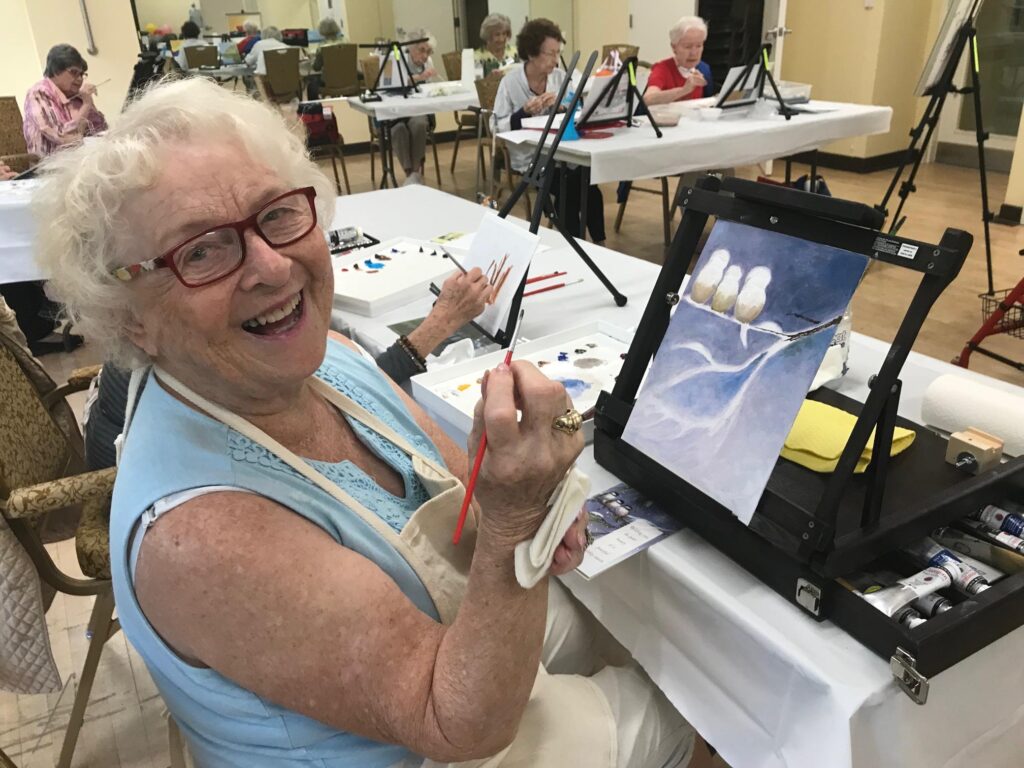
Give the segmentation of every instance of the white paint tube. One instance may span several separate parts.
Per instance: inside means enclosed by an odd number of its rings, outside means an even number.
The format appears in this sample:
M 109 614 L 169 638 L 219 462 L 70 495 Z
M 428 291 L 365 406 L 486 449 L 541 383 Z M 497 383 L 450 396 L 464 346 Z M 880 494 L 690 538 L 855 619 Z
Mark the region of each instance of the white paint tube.
M 976 570 L 965 563 L 951 552 L 937 544 L 928 537 L 920 542 L 903 550 L 922 565 L 927 566 L 938 567 L 947 572 L 957 586 L 967 594 L 974 595 L 988 588 L 987 580 Z
M 919 612 L 909 605 L 898 606 L 889 611 L 880 608 L 877 603 L 867 598 L 894 588 L 887 588 L 873 575 L 862 573 L 843 579 L 837 580 L 840 584 L 894 619 L 900 624 L 913 629 L 926 621 Z M 943 575 L 948 581 L 948 576 L 943 571 Z
M 968 556 L 997 569 L 1001 574 L 1018 573 L 1024 571 L 1024 555 L 1000 545 L 996 539 L 997 535 L 1014 538 L 1008 534 L 992 532 L 976 521 L 962 521 L 966 527 L 972 527 L 974 534 L 950 527 L 939 528 L 933 534 L 933 539 L 954 552 L 962 559 Z M 983 569 L 977 568 L 990 582 L 994 580 L 988 576 Z M 968 523 L 974 523 L 979 527 L 975 529 Z
M 901 609 L 917 599 L 935 592 L 943 588 L 951 586 L 952 580 L 948 572 L 939 567 L 930 567 L 920 572 L 898 580 L 894 585 L 874 591 L 863 593 L 864 599 L 886 615 L 893 616 Z
M 976 558 L 968 554 L 957 554 L 965 565 L 972 568 L 980 574 L 990 584 L 997 582 L 1006 576 L 1005 572 L 981 559 Z
M 1018 537 L 1024 537 L 1024 516 L 1014 514 L 994 505 L 988 505 L 980 512 L 973 516 L 993 530 L 1005 532 Z
M 911 604 L 912 608 L 919 612 L 925 619 L 932 618 L 953 608 L 952 600 L 936 592 L 915 599 Z M 901 581 L 901 575 L 891 571 L 881 571 L 876 574 L 879 581 L 887 585 L 892 585 Z M 943 575 L 949 576 L 943 571 Z

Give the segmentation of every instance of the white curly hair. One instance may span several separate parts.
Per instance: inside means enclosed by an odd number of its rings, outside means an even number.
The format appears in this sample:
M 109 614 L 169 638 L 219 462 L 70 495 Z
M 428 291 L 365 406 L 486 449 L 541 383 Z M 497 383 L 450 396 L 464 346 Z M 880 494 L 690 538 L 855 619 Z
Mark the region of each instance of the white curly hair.
M 133 235 L 153 223 L 159 213 L 143 221 L 126 221 L 123 209 L 127 201 L 157 183 L 174 159 L 158 150 L 164 145 L 180 141 L 236 144 L 294 188 L 313 186 L 316 190 L 316 208 L 320 227 L 329 226 L 334 214 L 335 187 L 308 157 L 302 138 L 287 125 L 278 112 L 242 95 L 235 95 L 204 77 L 161 81 L 147 89 L 128 106 L 105 136 L 87 144 L 50 155 L 41 166 L 45 181 L 34 197 L 34 213 L 46 226 L 40 227 L 36 257 L 50 277 L 48 291 L 63 304 L 77 331 L 103 348 L 106 360 L 126 368 L 146 364 L 146 355 L 127 338 L 126 326 L 132 315 L 128 285 L 110 274 L 111 269 L 158 256 L 137 250 Z M 244 165 L 237 170 L 241 175 L 250 172 Z

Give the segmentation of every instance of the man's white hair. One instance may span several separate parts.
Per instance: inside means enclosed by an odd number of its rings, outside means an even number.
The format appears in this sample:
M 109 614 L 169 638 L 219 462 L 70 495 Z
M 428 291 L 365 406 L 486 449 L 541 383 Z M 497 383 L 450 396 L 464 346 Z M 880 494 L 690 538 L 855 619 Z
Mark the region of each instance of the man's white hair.
M 335 187 L 308 157 L 301 138 L 287 127 L 279 112 L 243 95 L 236 95 L 205 78 L 164 80 L 150 87 L 132 102 L 102 138 L 82 146 L 52 154 L 42 164 L 44 183 L 34 197 L 35 214 L 45 223 L 37 238 L 38 260 L 51 277 L 48 290 L 63 303 L 78 332 L 103 347 L 105 359 L 128 368 L 147 362 L 144 354 L 127 337 L 126 326 L 131 317 L 129 285 L 110 275 L 110 269 L 155 258 L 161 254 L 140 250 L 137 235 L 154 226 L 161 214 L 128 220 L 124 204 L 154 186 L 175 166 L 174 144 L 235 146 L 270 170 L 292 188 L 312 186 L 316 189 L 316 208 L 321 228 L 333 220 Z M 236 172 L 244 177 L 252 172 L 248 163 L 241 162 Z
M 252 21 L 246 21 L 243 25 L 243 31 L 248 35 L 254 35 L 259 33 L 260 29 L 256 23 Z
M 702 30 L 706 38 L 708 31 L 707 23 L 700 16 L 683 16 L 670 28 L 669 32 L 670 44 L 675 45 L 690 29 L 697 29 Z

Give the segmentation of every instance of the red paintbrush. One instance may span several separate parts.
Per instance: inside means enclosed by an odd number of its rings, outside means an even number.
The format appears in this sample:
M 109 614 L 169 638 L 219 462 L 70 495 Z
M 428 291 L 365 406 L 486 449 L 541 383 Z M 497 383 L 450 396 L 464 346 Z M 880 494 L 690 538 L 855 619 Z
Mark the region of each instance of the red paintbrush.
M 466 492 L 452 540 L 455 545 L 459 543 L 469 507 L 472 499 L 487 444 L 486 430 L 481 435 L 476 456 L 467 484 Z M 520 310 L 513 332 L 510 346 L 503 361 L 506 366 L 510 366 L 518 337 L 519 331 L 525 311 Z
M 526 280 L 526 284 L 530 284 L 549 279 L 566 275 L 568 273 L 564 271 L 557 271 L 552 273 L 529 278 Z
M 566 283 L 560 283 L 553 285 L 543 287 L 523 293 L 523 298 L 562 288 L 571 285 L 583 282 L 583 278 Z

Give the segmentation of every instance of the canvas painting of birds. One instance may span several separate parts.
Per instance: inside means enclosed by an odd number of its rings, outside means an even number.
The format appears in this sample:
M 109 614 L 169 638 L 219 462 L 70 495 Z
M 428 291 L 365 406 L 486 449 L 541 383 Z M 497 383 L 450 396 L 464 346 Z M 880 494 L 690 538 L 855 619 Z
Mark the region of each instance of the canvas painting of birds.
M 845 310 L 867 266 L 867 256 L 734 222 L 718 221 L 714 227 L 683 292 L 623 433 L 622 439 L 732 511 L 742 521 L 749 524 L 798 411 Z

